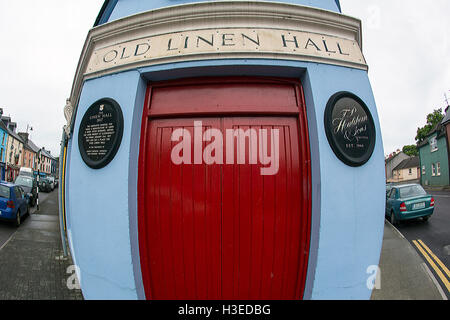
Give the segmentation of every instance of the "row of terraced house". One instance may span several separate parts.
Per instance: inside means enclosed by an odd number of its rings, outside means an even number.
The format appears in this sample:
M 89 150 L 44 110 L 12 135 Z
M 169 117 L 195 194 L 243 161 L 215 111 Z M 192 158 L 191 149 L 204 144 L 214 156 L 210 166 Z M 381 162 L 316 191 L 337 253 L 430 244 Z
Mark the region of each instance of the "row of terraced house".
M 32 169 L 35 175 L 48 176 L 58 176 L 58 158 L 53 157 L 50 152 L 43 147 L 37 147 L 30 138 L 28 132 L 17 132 L 17 123 L 12 121 L 10 116 L 4 116 L 2 107 L 0 110 L 0 179 L 6 181 L 13 182 L 19 174 L 21 166 Z
M 389 183 L 404 183 L 417 182 L 421 184 L 425 187 L 450 187 L 450 109 L 448 106 L 445 111 L 445 115 L 442 121 L 437 125 L 433 129 L 421 142 L 417 143 L 417 147 L 419 154 L 417 157 L 410 157 L 398 150 L 386 158 L 386 181 Z

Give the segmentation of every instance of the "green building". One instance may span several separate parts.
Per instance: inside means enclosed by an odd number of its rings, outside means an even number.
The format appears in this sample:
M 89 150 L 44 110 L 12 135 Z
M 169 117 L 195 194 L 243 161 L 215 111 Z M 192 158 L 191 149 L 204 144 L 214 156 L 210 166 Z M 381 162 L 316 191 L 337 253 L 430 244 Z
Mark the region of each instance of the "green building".
M 447 140 L 445 128 L 442 124 L 439 124 L 422 142 L 418 143 L 420 161 L 421 179 L 421 184 L 424 186 L 448 186 L 450 182 L 448 151 Z

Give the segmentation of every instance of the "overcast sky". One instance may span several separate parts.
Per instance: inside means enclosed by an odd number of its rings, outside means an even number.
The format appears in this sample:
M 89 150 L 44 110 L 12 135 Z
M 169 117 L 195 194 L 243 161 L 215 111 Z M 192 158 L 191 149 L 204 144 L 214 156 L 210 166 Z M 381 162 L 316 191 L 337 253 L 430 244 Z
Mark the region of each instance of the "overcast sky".
M 426 125 L 426 115 L 435 109 L 446 106 L 444 95 L 446 92 L 450 102 L 450 25 L 449 21 L 450 7 L 450 0 L 435 0 L 426 2 L 417 0 L 341 0 L 341 4 L 343 13 L 361 19 L 363 23 L 363 51 L 369 66 L 369 76 L 377 105 L 382 131 L 385 155 L 407 144 L 415 144 L 415 139 L 417 127 Z
M 47 0 L 43 1 L 29 0 L 0 0 L 0 106 L 4 111 L 4 115 L 11 115 L 12 121 L 17 122 L 19 131 L 24 132 L 29 124 L 34 130 L 29 132 L 34 143 L 51 151 L 53 155 L 58 156 L 60 152 L 60 145 L 62 130 L 65 121 L 63 110 L 66 100 L 69 96 L 74 76 L 83 45 L 89 30 L 93 25 L 104 0 Z
M 429 3 L 416 0 L 341 0 L 342 13 L 362 19 L 363 25 L 363 50 L 370 69 L 369 74 L 380 118 L 385 155 L 407 144 L 414 144 L 417 127 L 425 124 L 426 115 L 439 107 L 445 107 L 444 92 L 450 97 L 450 58 L 449 24 L 450 0 L 434 0 Z M 0 37 L 1 41 L 0 60 L 0 107 L 17 122 L 19 131 L 25 131 L 28 125 L 32 126 L 31 139 L 39 146 L 51 150 L 53 155 L 59 155 L 61 131 L 65 121 L 63 114 L 65 99 L 69 97 L 76 66 L 88 31 L 92 26 L 104 0 L 47 0 L 43 1 L 27 0 L 0 0 Z

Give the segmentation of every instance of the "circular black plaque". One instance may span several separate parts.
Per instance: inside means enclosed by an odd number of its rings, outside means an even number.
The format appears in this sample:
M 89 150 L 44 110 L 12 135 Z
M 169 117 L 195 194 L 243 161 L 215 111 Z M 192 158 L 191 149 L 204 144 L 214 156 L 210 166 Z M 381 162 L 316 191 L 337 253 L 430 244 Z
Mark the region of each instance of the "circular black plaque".
M 99 169 L 104 167 L 113 159 L 117 152 L 121 143 L 123 132 L 123 115 L 120 107 L 118 103 L 112 99 L 108 98 L 104 98 L 96 102 L 90 106 L 82 118 L 78 135 L 78 142 L 80 153 L 84 162 L 90 167 L 94 169 Z
M 360 98 L 349 92 L 338 92 L 331 97 L 327 104 L 325 112 L 325 127 L 327 138 L 332 149 L 339 159 L 349 166 L 356 167 L 364 165 L 371 157 L 375 146 L 376 138 L 376 134 L 374 122 L 371 114 L 368 108 Z

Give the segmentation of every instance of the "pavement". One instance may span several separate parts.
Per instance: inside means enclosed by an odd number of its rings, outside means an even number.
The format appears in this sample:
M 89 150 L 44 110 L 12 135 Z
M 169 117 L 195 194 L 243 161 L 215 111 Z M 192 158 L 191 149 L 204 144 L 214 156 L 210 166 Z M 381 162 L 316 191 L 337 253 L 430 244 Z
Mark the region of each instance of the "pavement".
M 41 202 L 39 213 L 32 209 L 32 214 L 24 220 L 22 224 L 0 248 L 0 300 L 83 300 L 81 290 L 73 288 L 75 283 L 71 256 L 63 257 L 58 218 L 58 193 L 56 189 L 51 193 L 46 195 Z M 422 258 L 403 235 L 387 221 L 385 221 L 383 243 L 377 282 L 380 286 L 373 291 L 371 300 L 446 300 L 445 294 Z
M 379 280 L 380 288 L 373 290 L 371 300 L 447 300 L 445 294 L 432 273 L 422 258 L 417 252 L 406 238 L 393 226 L 385 219 L 384 232 L 382 250 L 379 265 Z
M 0 247 L 0 300 L 82 300 L 83 296 L 80 289 L 68 289 L 74 286 L 74 270 L 70 256 L 64 258 L 60 235 L 58 211 L 58 191 L 56 188 L 53 192 L 46 194 L 40 205 L 39 211 L 33 208 L 30 215 L 23 220 L 21 224 L 8 240 Z

